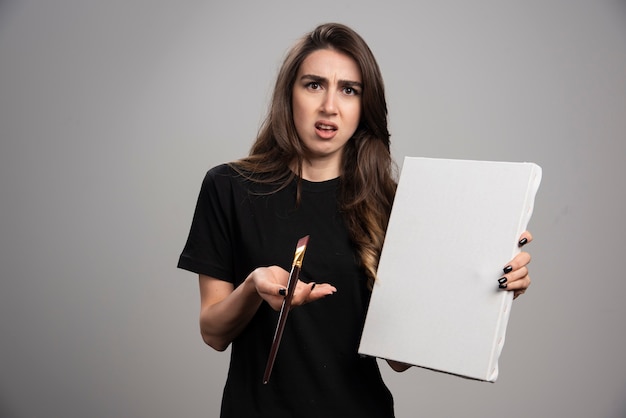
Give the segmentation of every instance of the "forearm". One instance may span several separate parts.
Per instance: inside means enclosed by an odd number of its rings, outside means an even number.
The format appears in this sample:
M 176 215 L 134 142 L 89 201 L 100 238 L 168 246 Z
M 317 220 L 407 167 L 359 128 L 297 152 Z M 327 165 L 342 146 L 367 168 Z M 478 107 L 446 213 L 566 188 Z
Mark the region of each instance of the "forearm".
M 236 338 L 249 322 L 256 312 L 261 304 L 263 300 L 258 294 L 256 290 L 255 285 L 250 275 L 243 283 L 236 288 L 220 301 L 213 304 L 207 304 L 202 306 L 200 316 L 200 329 L 203 340 L 210 346 L 219 351 L 225 350 L 235 337 Z

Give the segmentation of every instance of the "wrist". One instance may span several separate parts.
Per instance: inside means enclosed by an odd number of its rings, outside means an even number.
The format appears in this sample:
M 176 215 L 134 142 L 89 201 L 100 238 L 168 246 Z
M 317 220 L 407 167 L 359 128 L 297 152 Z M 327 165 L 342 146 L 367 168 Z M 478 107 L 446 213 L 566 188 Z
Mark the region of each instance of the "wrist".
M 255 280 L 255 275 L 258 274 L 258 269 L 255 269 L 247 276 L 243 283 L 243 289 L 246 294 L 254 297 L 259 299 L 262 299 L 257 288 Z

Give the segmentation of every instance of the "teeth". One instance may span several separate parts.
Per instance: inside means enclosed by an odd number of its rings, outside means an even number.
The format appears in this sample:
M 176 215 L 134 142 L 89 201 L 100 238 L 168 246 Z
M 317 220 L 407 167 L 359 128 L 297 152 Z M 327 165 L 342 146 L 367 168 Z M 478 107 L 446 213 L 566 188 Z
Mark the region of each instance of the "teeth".
M 334 130 L 334 127 L 328 125 L 320 124 L 318 126 L 319 129 L 326 130 Z

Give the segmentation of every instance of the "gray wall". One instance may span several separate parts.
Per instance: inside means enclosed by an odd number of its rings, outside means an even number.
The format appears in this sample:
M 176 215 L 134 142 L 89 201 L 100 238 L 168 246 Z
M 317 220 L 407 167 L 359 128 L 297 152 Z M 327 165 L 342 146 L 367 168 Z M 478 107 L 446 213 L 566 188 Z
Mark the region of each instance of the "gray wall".
M 289 1 L 237 2 L 163 1 L 0 1 L 0 415 L 4 417 L 216 417 L 229 354 L 213 352 L 200 339 L 197 322 L 199 302 L 196 277 L 174 268 L 189 226 L 201 178 L 209 167 L 246 154 L 264 113 L 278 65 L 293 40 L 323 21 L 341 21 L 354 27 L 368 40 L 383 70 L 387 85 L 394 156 L 399 163 L 405 155 L 537 162 L 545 171 L 530 229 L 537 239 L 531 246 L 533 285 L 527 294 L 515 302 L 500 363 L 500 379 L 494 384 L 479 383 L 415 368 L 401 374 L 385 371 L 385 379 L 395 395 L 398 417 L 530 417 L 626 417 L 626 312 L 624 275 L 626 192 L 626 3 L 617 0 L 477 1 L 434 2 L 327 0 L 299 5 Z

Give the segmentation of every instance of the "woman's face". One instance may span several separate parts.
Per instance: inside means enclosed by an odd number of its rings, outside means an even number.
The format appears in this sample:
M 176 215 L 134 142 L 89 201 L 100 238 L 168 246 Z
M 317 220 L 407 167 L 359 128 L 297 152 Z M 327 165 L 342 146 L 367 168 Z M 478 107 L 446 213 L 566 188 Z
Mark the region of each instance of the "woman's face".
M 324 162 L 334 166 L 339 171 L 343 149 L 356 130 L 360 121 L 362 84 L 360 68 L 351 57 L 333 50 L 321 49 L 313 52 L 301 63 L 293 88 L 292 101 L 294 122 L 299 137 L 307 152 L 306 159 L 309 163 Z

